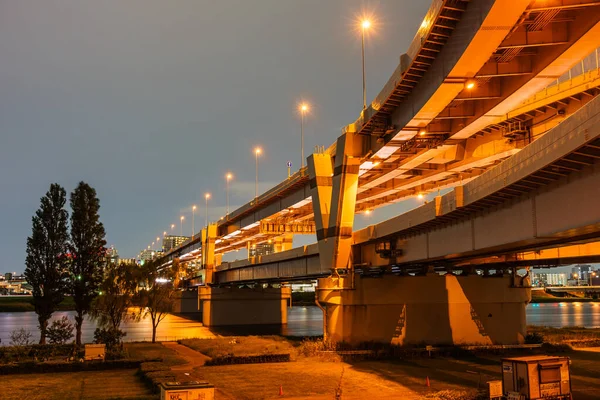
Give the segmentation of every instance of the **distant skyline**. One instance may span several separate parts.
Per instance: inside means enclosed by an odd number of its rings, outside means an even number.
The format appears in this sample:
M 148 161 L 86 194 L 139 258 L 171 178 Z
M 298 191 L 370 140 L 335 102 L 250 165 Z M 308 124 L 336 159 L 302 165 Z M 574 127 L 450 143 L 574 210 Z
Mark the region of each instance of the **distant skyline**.
M 305 155 L 311 154 L 316 145 L 329 146 L 341 134 L 341 128 L 357 119 L 362 107 L 360 43 L 356 18 L 365 11 L 374 16 L 373 33 L 366 38 L 367 102 L 381 90 L 413 38 L 431 1 L 391 0 L 307 0 L 300 2 L 273 0 L 248 1 L 242 0 L 164 2 L 160 0 L 100 1 L 22 0 L 0 3 L 0 50 L 3 60 L 0 72 L 0 215 L 0 272 L 23 272 L 26 238 L 31 232 L 31 218 L 51 183 L 57 182 L 70 192 L 81 179 L 96 188 L 101 205 L 100 216 L 106 229 L 108 246 L 114 245 L 122 257 L 133 257 L 174 224 L 179 235 L 179 215 L 186 215 L 184 234 L 190 234 L 191 205 L 196 203 L 196 229 L 203 223 L 205 192 L 212 192 L 208 216 L 214 221 L 225 213 L 225 174 L 231 171 L 231 210 L 246 202 L 254 196 L 254 157 L 251 149 L 258 144 L 265 150 L 259 161 L 260 190 L 265 190 L 287 177 L 286 161 L 292 161 L 294 171 L 300 164 L 300 120 L 296 105 L 303 100 L 312 106 L 305 120 Z M 357 216 L 357 228 L 395 214 L 400 210 L 416 207 L 414 199 L 373 213 L 370 217 Z M 295 243 L 312 241 L 306 236 Z

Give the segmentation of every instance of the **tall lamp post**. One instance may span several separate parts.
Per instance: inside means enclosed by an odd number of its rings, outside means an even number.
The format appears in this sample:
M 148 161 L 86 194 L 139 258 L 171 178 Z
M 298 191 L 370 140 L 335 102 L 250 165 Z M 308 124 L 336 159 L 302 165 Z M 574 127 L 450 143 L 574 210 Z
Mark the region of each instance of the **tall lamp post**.
M 367 105 L 366 98 L 366 89 L 365 66 L 365 31 L 371 27 L 371 23 L 369 19 L 364 19 L 361 23 L 361 30 L 362 36 L 361 34 L 361 39 L 362 69 L 362 75 L 363 97 L 363 110 L 365 110 Z
M 233 176 L 231 173 L 227 173 L 226 176 L 226 215 L 228 215 L 230 210 L 229 207 L 229 182 L 232 180 Z
M 262 152 L 262 150 L 260 147 L 256 147 L 254 151 L 255 153 L 256 176 L 255 185 L 255 198 L 259 197 L 258 196 L 258 160 L 259 156 Z
M 194 239 L 195 233 L 195 223 L 194 218 L 195 220 L 195 215 L 196 205 L 193 205 L 192 208 L 192 240 Z
M 208 201 L 211 195 L 209 194 L 211 193 L 206 193 L 205 196 L 205 226 L 208 227 Z
M 304 159 L 305 161 L 304 154 L 304 129 L 303 131 L 304 119 L 305 114 L 309 109 L 309 107 L 307 103 L 302 103 L 299 108 L 299 109 L 301 116 L 301 164 L 300 168 L 302 169 L 304 166 Z
M 183 236 L 183 226 L 184 216 L 181 216 L 180 219 L 180 236 Z

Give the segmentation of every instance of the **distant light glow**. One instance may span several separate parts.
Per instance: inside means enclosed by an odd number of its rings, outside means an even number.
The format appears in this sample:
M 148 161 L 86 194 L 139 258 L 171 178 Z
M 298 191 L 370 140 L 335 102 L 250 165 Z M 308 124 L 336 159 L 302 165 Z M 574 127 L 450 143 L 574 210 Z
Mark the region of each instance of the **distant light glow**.
M 256 155 L 260 155 L 262 153 L 262 149 L 260 147 L 256 147 L 254 151 Z
M 426 133 L 426 131 L 424 130 L 420 130 L 419 134 L 420 136 L 424 136 Z
M 368 209 L 364 211 L 365 215 L 370 215 L 372 211 L 369 209 Z
M 367 29 L 371 27 L 371 21 L 368 19 L 364 19 L 361 23 L 361 25 L 363 29 Z
M 210 193 L 206 193 L 205 195 L 205 199 L 209 199 L 211 197 Z
M 160 283 L 165 283 L 169 282 L 169 280 L 165 278 L 157 278 L 156 277 L 155 282 Z
M 466 88 L 469 90 L 473 89 L 475 86 L 475 82 L 471 81 L 468 81 L 466 84 Z
M 422 199 L 424 198 L 424 194 L 422 193 L 418 193 L 417 196 L 418 199 Z

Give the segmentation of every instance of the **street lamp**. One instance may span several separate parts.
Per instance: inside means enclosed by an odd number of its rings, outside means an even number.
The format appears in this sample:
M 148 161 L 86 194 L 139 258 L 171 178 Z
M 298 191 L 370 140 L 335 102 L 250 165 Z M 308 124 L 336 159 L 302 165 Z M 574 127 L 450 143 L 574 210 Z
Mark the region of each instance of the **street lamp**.
M 255 198 L 259 197 L 258 196 L 258 158 L 261 153 L 262 153 L 262 149 L 260 147 L 256 147 L 254 150 L 256 163 L 256 172 L 255 191 Z
M 229 182 L 232 180 L 233 176 L 231 173 L 227 173 L 226 176 L 226 215 L 230 214 L 229 213 Z
M 156 240 L 157 245 L 158 245 L 160 241 L 160 237 L 157 237 Z
M 196 205 L 193 205 L 192 208 L 192 240 L 193 240 L 195 233 L 195 228 L 194 223 L 195 215 Z
M 363 110 L 367 109 L 366 108 L 366 90 L 365 67 L 365 31 L 371 27 L 371 21 L 368 19 L 363 19 L 361 22 L 361 39 L 362 69 L 362 73 L 363 95 Z
M 171 231 L 173 234 L 174 227 L 175 229 L 175 224 L 171 224 Z
M 208 200 L 211 196 L 210 193 L 206 193 L 205 196 L 205 226 L 208 227 Z
M 303 124 L 305 113 L 309 110 L 309 106 L 307 103 L 303 103 L 299 106 L 299 110 L 301 115 L 301 166 L 301 170 L 304 166 L 304 141 Z
M 181 216 L 180 219 L 180 236 L 183 236 L 183 226 L 184 216 Z

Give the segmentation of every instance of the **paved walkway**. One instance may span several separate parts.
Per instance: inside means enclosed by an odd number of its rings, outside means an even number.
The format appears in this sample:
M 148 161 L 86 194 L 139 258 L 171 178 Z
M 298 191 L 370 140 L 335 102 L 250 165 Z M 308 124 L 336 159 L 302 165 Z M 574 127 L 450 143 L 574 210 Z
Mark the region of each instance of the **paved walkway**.
M 162 342 L 162 345 L 173 350 L 181 357 L 188 362 L 185 364 L 173 366 L 171 368 L 172 371 L 190 371 L 199 366 L 203 366 L 206 361 L 211 358 L 194 350 L 188 347 L 182 345 L 176 342 Z

